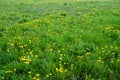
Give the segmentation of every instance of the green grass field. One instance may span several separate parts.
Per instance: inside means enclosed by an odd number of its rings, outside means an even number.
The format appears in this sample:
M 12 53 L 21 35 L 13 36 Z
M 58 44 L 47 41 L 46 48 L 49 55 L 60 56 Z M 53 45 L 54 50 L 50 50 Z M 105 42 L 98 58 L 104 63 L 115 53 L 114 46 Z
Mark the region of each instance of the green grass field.
M 0 0 L 0 80 L 120 80 L 120 1 L 118 0 L 60 0 Z

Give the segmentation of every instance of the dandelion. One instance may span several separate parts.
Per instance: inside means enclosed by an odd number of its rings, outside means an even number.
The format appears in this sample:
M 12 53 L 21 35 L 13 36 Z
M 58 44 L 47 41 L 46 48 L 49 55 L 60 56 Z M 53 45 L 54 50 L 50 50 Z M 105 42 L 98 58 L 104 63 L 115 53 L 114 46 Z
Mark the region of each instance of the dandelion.
M 58 54 L 59 53 L 62 51 L 58 50 Z
M 9 70 L 4 73 L 11 73 L 13 71 Z
M 49 75 L 51 76 L 53 74 L 50 73 Z
M 59 72 L 63 73 L 63 68 L 61 66 L 59 69 Z
M 32 55 L 33 51 L 30 51 L 29 54 Z
M 62 67 L 62 64 L 60 64 L 58 65 Z
M 65 53 L 64 56 L 67 56 Z
M 82 56 L 76 56 L 80 59 L 84 57 Z
M 16 68 L 14 68 L 14 71 L 16 71 Z
M 31 74 L 30 70 L 28 73 Z
M 55 69 L 58 73 L 59 69 L 58 68 Z
M 114 55 L 116 53 L 111 53 Z
M 104 53 L 107 55 L 108 55 L 108 53 Z
M 58 58 L 61 60 L 62 60 L 62 57 Z
M 37 77 L 41 75 L 37 73 L 36 75 Z
M 64 72 L 67 72 L 69 70 L 65 69 Z
M 35 58 L 38 58 L 38 55 L 34 55 Z
M 111 60 L 112 64 L 114 61 L 115 60 Z
M 7 48 L 7 52 L 10 52 L 9 48 L 8 50 Z
M 59 55 L 62 56 L 62 54 Z
M 12 43 L 9 44 L 12 46 L 14 46 L 14 44 Z
M 120 60 L 117 60 L 118 63 Z
M 40 80 L 38 77 L 36 80 Z
M 100 58 L 99 60 L 98 58 L 97 62 L 101 62 Z
M 26 64 L 27 64 L 31 63 L 28 61 L 23 62 Z
M 6 77 L 2 76 L 2 80 L 3 79 Z
M 88 52 L 87 51 L 86 55 L 90 55 L 92 53 Z
M 33 76 L 29 75 L 29 79 L 30 78 Z
M 21 58 L 19 59 L 23 61 L 27 59 L 25 57 L 21 57 Z
M 53 51 L 52 47 L 50 50 L 51 51 Z
M 108 52 L 109 53 L 110 53 L 109 49 Z
M 105 61 L 101 61 L 102 65 L 104 62 Z
M 49 75 L 46 75 L 46 77 L 49 77 Z
M 110 48 L 113 48 L 113 46 L 110 46 Z
M 100 48 L 103 50 L 105 48 Z
M 26 44 L 22 45 L 25 47 L 28 45 Z
M 106 48 L 108 48 L 107 44 L 105 47 Z
M 34 80 L 36 80 L 36 77 L 31 78 Z
M 63 51 L 66 49 L 62 48 Z
M 64 64 L 67 64 L 65 61 Z
M 20 45 L 22 46 L 19 46 L 19 48 L 23 48 L 25 46 Z

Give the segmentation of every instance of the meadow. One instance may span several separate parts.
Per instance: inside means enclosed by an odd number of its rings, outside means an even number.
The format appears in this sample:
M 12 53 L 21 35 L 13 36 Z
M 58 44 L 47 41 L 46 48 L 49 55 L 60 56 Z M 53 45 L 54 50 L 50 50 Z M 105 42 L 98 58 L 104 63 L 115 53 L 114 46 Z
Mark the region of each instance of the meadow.
M 120 80 L 120 1 L 118 0 L 60 0 L 0 0 L 0 80 Z

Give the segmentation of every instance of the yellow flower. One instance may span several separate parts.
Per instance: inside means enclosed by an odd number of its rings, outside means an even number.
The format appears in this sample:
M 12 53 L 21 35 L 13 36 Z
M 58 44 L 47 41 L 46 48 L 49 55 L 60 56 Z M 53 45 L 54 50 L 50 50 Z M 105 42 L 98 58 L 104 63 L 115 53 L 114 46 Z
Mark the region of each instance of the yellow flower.
M 58 54 L 59 53 L 62 51 L 58 50 Z
M 111 60 L 112 64 L 114 61 L 115 60 Z
M 7 48 L 7 52 L 10 52 L 9 48 L 8 50 Z
M 65 69 L 64 72 L 67 72 L 69 70 Z
M 92 53 L 88 52 L 87 51 L 86 55 L 90 55 Z
M 108 48 L 107 44 L 105 47 L 106 48 Z
M 9 70 L 4 73 L 11 73 L 13 71 Z
M 53 51 L 52 47 L 50 50 L 51 51 Z
M 62 56 L 62 54 L 59 55 Z
M 62 57 L 58 58 L 61 60 L 62 60 Z
M 117 60 L 118 63 L 120 60 Z
M 3 75 L 2 79 L 6 78 L 4 77 Z
M 34 51 L 32 51 L 28 53 L 30 54 L 31 56 L 33 52 Z
M 36 80 L 36 77 L 31 78 L 34 80 Z
M 114 55 L 116 53 L 111 53 Z
M 46 77 L 49 77 L 49 75 L 46 75 Z
M 38 55 L 33 56 L 36 58 L 38 58 Z
M 63 68 L 61 66 L 59 69 L 59 72 L 63 73 Z
M 38 72 L 36 75 L 37 77 L 41 75 L 39 74 Z
M 113 46 L 110 46 L 110 48 L 113 48 Z
M 31 74 L 30 70 L 28 73 Z
M 26 64 L 27 64 L 31 63 L 28 61 L 23 62 Z
M 104 63 L 104 61 L 101 61 L 101 63 Z
M 100 58 L 99 60 L 98 58 L 97 62 L 101 62 Z
M 29 78 L 33 76 L 29 75 Z
M 51 76 L 53 74 L 50 73 L 49 75 Z
M 81 59 L 83 56 L 76 56 Z
M 57 67 L 56 69 L 57 73 L 59 70 Z
M 14 68 L 14 71 L 16 71 L 16 68 Z
M 14 46 L 14 44 L 12 43 L 9 44 L 12 46 Z
M 62 48 L 63 51 L 66 49 Z
M 23 48 L 22 44 L 20 47 L 19 45 L 19 48 Z
M 62 66 L 61 62 L 59 65 L 60 66 Z
M 22 61 L 26 60 L 23 56 L 20 60 L 24 60 Z

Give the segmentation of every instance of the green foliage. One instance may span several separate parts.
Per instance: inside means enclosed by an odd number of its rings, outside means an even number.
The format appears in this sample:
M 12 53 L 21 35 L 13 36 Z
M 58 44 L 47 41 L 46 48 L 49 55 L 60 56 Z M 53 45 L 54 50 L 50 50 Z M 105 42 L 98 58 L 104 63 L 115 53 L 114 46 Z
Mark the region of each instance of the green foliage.
M 31 0 L 19 0 L 21 1 L 13 0 L 0 0 L 0 80 L 119 80 L 120 78 L 119 73 L 120 75 L 120 14 L 119 16 L 120 11 L 119 4 L 120 2 L 116 0 L 103 1 L 91 0 L 93 1 L 71 0 Z

